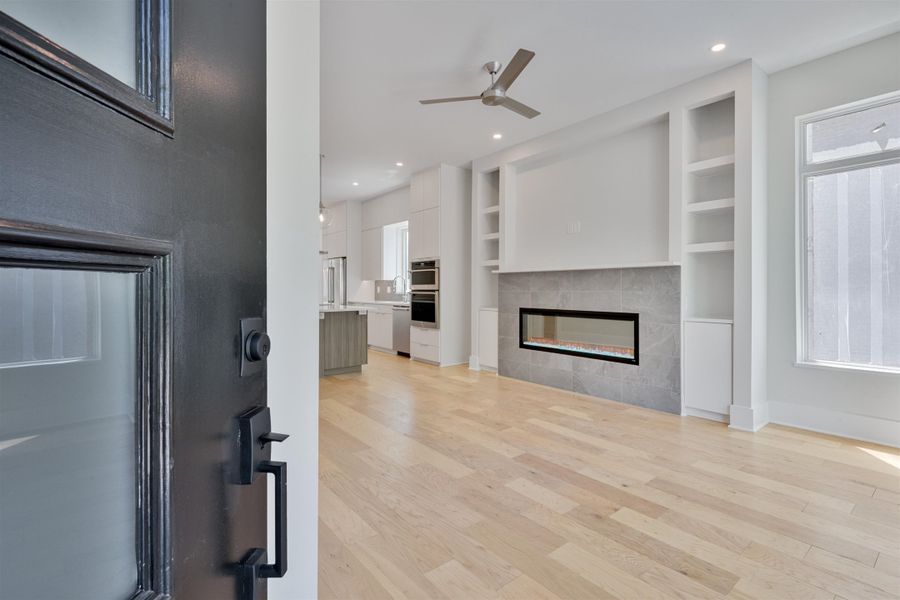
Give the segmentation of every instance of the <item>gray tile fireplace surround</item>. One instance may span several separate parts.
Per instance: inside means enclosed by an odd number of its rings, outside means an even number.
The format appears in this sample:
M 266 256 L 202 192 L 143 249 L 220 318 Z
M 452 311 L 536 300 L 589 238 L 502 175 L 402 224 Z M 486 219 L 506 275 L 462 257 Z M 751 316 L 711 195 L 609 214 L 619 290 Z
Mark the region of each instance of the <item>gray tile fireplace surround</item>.
M 499 281 L 499 371 L 501 375 L 607 399 L 678 414 L 680 408 L 680 267 L 653 267 L 648 268 L 501 274 Z M 639 313 L 639 366 L 601 360 L 518 348 L 518 312 L 520 307 L 632 312 Z

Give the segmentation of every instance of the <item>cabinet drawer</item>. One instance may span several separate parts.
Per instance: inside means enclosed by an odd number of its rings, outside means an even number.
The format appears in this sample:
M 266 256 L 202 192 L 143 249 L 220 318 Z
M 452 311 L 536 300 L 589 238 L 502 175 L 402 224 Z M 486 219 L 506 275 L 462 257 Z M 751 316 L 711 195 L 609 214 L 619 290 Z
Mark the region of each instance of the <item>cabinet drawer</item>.
M 411 340 L 410 347 L 410 353 L 413 358 L 420 359 L 436 363 L 440 363 L 440 355 L 439 348 L 436 346 L 425 345 Z
M 411 327 L 410 338 L 412 343 L 417 343 L 421 345 L 440 347 L 440 331 L 436 329 L 423 328 L 417 327 Z

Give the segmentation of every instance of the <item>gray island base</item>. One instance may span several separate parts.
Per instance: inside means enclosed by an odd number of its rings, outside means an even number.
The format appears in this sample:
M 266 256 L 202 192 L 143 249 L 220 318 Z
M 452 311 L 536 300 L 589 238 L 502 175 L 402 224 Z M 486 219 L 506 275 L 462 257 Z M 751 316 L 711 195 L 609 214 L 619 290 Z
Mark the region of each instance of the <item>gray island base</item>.
M 320 376 L 326 376 L 346 373 L 361 372 L 363 364 L 367 364 L 367 311 L 358 307 L 326 306 L 320 308 L 320 319 L 319 336 Z

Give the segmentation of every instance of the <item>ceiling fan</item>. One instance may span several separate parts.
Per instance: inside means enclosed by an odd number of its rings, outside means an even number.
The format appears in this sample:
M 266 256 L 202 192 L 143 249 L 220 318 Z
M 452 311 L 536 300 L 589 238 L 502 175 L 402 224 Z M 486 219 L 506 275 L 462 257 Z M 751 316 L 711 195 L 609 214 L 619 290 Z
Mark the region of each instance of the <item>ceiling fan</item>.
M 486 63 L 483 67 L 491 76 L 492 84 L 479 95 L 470 96 L 420 100 L 422 105 L 473 100 L 481 100 L 486 106 L 501 106 L 530 119 L 540 115 L 540 112 L 507 96 L 506 92 L 536 54 L 532 51 L 519 49 L 495 82 L 495 77 L 502 67 L 501 63 L 494 61 Z

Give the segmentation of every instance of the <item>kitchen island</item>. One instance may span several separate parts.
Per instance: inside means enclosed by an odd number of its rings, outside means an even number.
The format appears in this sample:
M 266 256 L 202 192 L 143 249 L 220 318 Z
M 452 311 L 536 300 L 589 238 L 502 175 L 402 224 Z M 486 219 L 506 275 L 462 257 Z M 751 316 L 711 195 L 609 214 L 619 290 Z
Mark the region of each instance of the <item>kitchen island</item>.
M 344 373 L 361 372 L 362 366 L 368 362 L 367 357 L 367 311 L 364 307 L 329 304 L 320 305 L 319 314 L 319 335 L 320 377 Z

